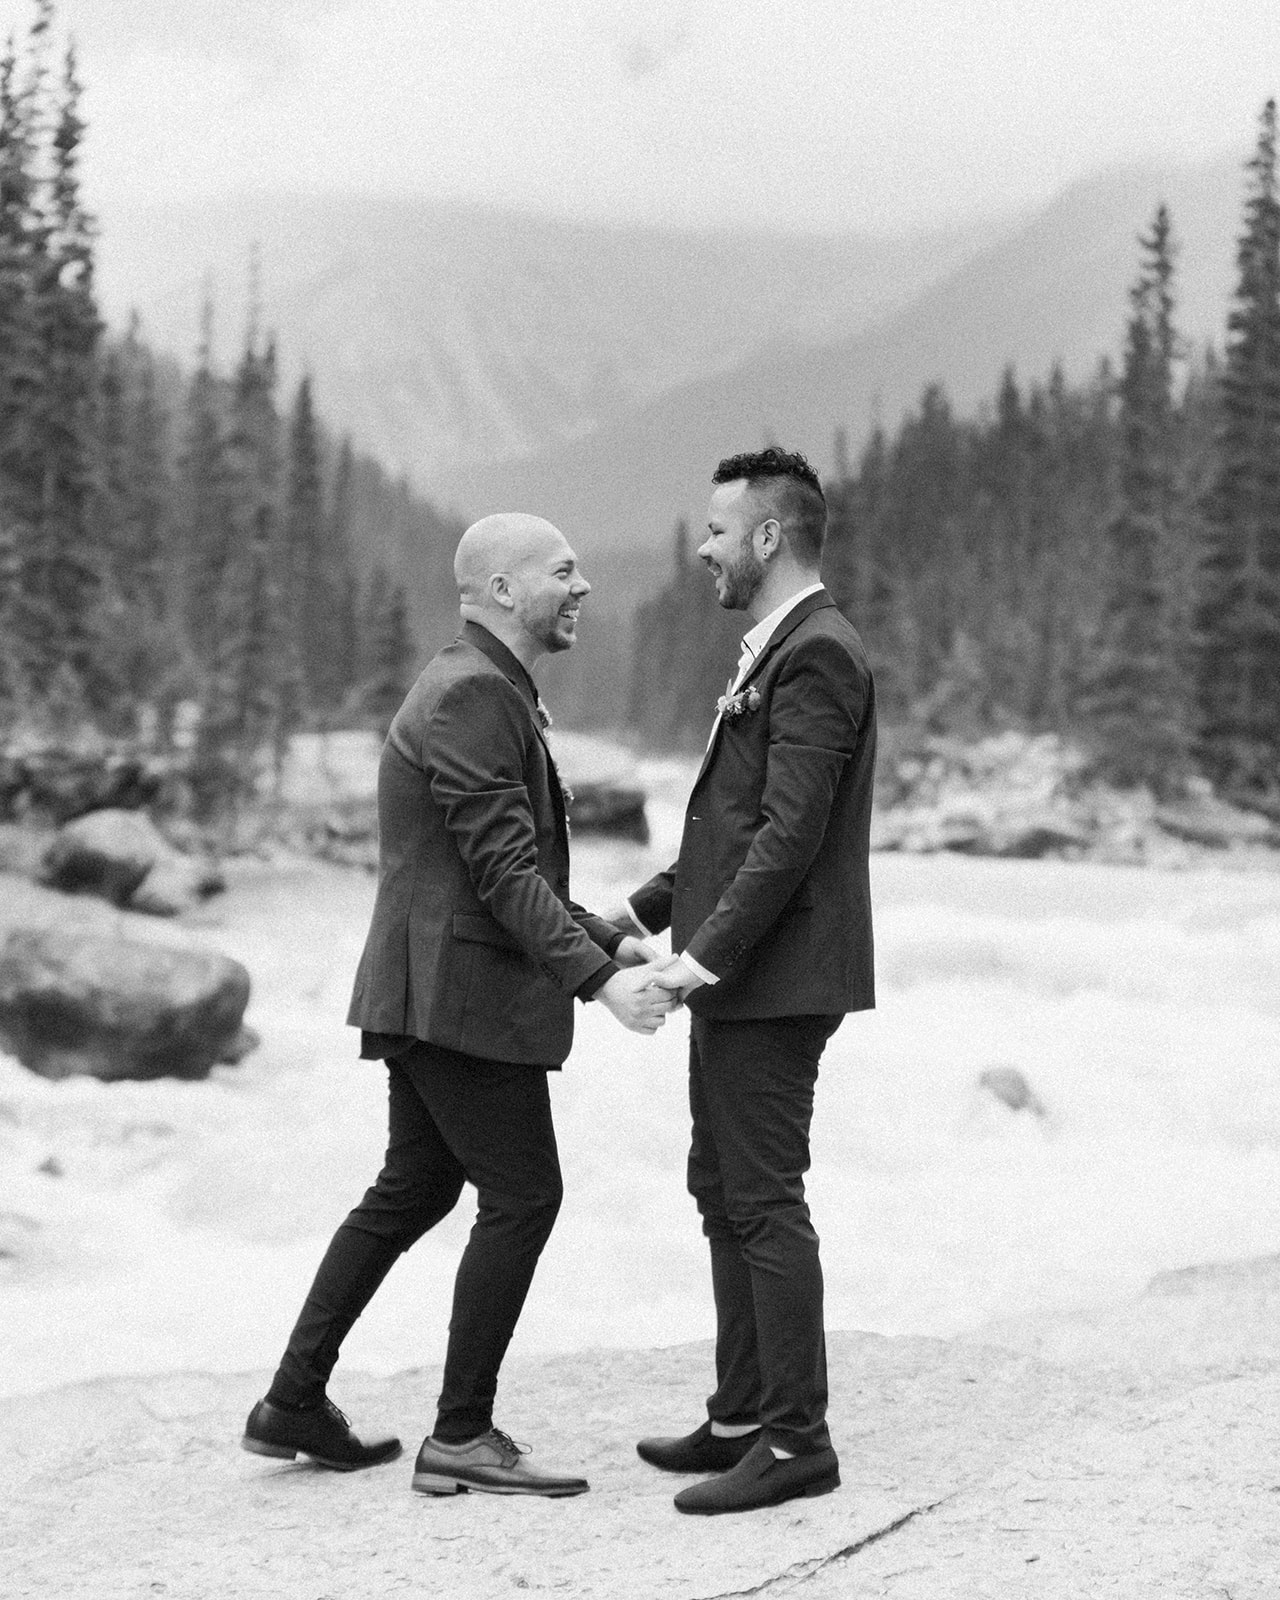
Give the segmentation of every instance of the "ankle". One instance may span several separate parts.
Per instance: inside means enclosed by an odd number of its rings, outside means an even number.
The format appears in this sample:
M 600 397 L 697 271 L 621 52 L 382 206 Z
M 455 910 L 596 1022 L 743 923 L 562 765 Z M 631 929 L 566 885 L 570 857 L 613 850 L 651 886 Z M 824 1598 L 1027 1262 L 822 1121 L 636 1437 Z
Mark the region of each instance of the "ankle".
M 288 1390 L 276 1390 L 273 1385 L 266 1393 L 265 1400 L 276 1409 L 291 1413 L 300 1413 L 323 1409 L 326 1397 L 323 1390 L 309 1394 Z

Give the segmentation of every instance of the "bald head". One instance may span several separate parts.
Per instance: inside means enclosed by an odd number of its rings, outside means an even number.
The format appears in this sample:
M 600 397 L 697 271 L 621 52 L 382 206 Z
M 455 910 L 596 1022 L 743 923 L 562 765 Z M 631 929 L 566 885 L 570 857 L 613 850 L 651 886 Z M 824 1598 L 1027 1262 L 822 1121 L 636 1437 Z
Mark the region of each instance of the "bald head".
M 512 574 L 530 562 L 569 548 L 561 532 L 549 521 L 528 513 L 504 512 L 487 516 L 470 525 L 463 534 L 455 553 L 454 574 L 463 606 L 486 606 L 492 580 L 496 576 Z
M 578 572 L 576 556 L 558 527 L 541 517 L 522 512 L 503 512 L 484 517 L 467 528 L 456 550 L 454 570 L 463 618 L 480 623 L 504 641 L 527 666 L 543 652 L 569 649 L 574 642 L 579 603 L 590 587 Z

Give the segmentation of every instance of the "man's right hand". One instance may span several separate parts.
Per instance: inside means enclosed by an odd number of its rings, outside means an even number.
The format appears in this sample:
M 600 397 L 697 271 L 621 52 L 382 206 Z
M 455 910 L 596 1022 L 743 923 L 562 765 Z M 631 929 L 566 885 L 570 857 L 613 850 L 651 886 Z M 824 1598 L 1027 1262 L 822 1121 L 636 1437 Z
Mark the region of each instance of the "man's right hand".
M 655 1034 L 665 1020 L 666 1014 L 679 1005 L 679 995 L 652 983 L 657 964 L 650 964 L 626 968 L 614 974 L 597 992 L 595 998 L 603 1002 L 622 1025 L 632 1031 L 647 1034 Z

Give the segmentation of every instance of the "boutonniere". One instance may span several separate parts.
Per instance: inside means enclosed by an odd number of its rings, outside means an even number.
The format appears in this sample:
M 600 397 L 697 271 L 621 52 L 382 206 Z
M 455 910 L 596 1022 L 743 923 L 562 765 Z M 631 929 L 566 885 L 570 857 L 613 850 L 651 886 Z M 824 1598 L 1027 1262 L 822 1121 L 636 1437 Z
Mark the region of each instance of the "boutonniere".
M 541 696 L 537 697 L 536 710 L 542 729 L 546 732 L 552 728 L 553 720 L 551 715 Z
M 717 702 L 717 709 L 723 721 L 732 722 L 757 711 L 761 703 L 761 696 L 758 689 L 753 686 L 732 696 L 722 695 Z

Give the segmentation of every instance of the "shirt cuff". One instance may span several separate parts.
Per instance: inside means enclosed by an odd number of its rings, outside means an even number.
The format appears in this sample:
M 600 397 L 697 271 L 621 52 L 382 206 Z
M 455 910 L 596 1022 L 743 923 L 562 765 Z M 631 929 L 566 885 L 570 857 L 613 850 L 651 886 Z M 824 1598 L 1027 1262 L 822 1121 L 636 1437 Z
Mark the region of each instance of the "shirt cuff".
M 631 921 L 642 937 L 647 938 L 655 937 L 654 933 L 641 922 L 634 910 L 629 900 L 624 902 L 626 911 Z
M 710 972 L 686 952 L 681 952 L 679 959 L 706 985 L 715 985 L 719 981 L 718 977 Z
M 575 991 L 576 997 L 584 1002 L 593 1000 L 598 992 L 611 977 L 621 970 L 617 963 L 610 959 L 588 977 Z

